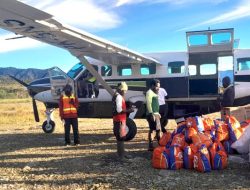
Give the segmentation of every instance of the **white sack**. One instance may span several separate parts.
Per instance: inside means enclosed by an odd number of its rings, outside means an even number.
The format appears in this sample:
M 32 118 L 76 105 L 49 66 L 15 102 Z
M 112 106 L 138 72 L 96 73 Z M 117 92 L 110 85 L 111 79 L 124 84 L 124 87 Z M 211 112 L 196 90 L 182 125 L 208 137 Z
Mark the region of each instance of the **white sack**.
M 231 148 L 233 148 L 237 150 L 237 152 L 242 154 L 245 153 L 249 153 L 250 139 L 250 123 L 246 128 L 244 132 L 243 133 L 240 138 L 231 145 Z

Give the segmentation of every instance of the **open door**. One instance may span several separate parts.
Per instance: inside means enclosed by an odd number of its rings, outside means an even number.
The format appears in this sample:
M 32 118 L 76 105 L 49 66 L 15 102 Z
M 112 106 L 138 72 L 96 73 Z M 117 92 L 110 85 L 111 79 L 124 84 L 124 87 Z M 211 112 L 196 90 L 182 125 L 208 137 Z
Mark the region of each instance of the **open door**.
M 234 80 L 233 61 L 233 56 L 222 56 L 218 57 L 218 93 L 221 94 L 223 93 L 223 90 L 222 79 L 227 76 L 231 79 L 231 83 L 234 84 Z
M 73 94 L 74 92 L 74 83 L 73 79 L 70 78 L 67 74 L 57 67 L 54 67 L 48 70 L 49 73 L 51 86 L 51 93 L 54 99 L 59 99 L 59 98 L 63 91 L 63 89 L 66 84 L 70 84 L 71 85 L 73 89 Z
M 230 68 L 233 75 L 233 67 L 232 69 L 233 61 L 233 57 L 234 31 L 232 28 L 227 29 L 209 30 L 187 32 L 186 35 L 189 57 L 188 65 L 189 71 L 189 96 L 218 96 L 218 87 L 222 87 L 221 83 L 223 76 L 223 72 L 218 69 L 223 68 Z M 226 72 L 229 73 L 229 71 Z

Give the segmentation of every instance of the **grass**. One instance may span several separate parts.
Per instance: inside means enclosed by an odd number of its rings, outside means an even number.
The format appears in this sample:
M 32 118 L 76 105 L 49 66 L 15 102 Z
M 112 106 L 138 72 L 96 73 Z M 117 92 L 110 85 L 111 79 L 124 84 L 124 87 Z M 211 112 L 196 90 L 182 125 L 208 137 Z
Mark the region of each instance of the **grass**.
M 34 124 L 34 120 L 32 104 L 32 100 L 30 99 L 1 99 L 0 102 L 0 119 L 1 123 L 0 124 L 0 128 L 11 125 L 19 125 L 23 126 L 25 125 L 29 125 L 29 126 Z M 45 110 L 45 106 L 41 103 L 37 103 L 38 108 L 40 117 L 42 120 L 45 119 L 45 114 L 43 110 Z
M 25 88 L 19 84 L 15 82 L 7 80 L 7 78 L 5 82 L 1 77 L 0 80 L 0 130 L 5 130 L 9 128 L 12 129 L 28 129 L 31 127 L 37 126 L 41 127 L 42 123 L 46 120 L 45 107 L 43 103 L 37 101 L 37 105 L 40 119 L 39 123 L 35 122 L 33 111 L 32 103 L 32 99 L 29 97 L 27 92 Z M 112 119 L 95 119 L 79 118 L 79 126 L 83 126 L 95 124 L 96 125 L 107 124 L 112 130 Z M 58 108 L 52 113 L 52 119 L 56 124 L 58 126 L 62 126 L 62 124 L 59 117 Z M 138 127 L 143 126 L 147 126 L 147 123 L 145 119 L 137 119 L 135 121 Z M 60 130 L 56 127 L 56 132 L 61 132 L 62 128 Z M 9 91 L 14 93 L 4 93 Z M 1 95 L 1 92 L 5 92 Z
M 29 96 L 25 87 L 16 82 L 11 79 L 7 77 L 0 77 L 0 99 L 19 99 L 28 98 Z
M 35 122 L 33 112 L 32 102 L 31 98 L 27 98 L 25 99 L 0 99 L 0 130 L 5 130 L 9 128 L 12 129 L 29 129 L 30 127 L 34 127 L 38 126 L 41 127 L 42 123 L 46 120 L 45 107 L 43 103 L 39 102 L 37 102 L 38 111 L 39 113 L 40 121 L 39 123 Z M 111 130 L 113 125 L 112 122 L 112 118 L 105 119 L 81 118 L 79 120 L 79 126 L 83 126 L 96 125 L 96 126 L 105 124 L 109 126 Z M 53 113 L 52 118 L 53 121 L 55 121 L 57 127 L 55 132 L 62 132 L 62 123 L 59 117 L 59 113 L 57 108 Z M 147 126 L 147 123 L 145 119 L 136 119 L 135 121 L 137 125 L 137 127 Z M 176 123 L 174 121 L 170 121 L 168 127 L 171 128 L 176 126 Z

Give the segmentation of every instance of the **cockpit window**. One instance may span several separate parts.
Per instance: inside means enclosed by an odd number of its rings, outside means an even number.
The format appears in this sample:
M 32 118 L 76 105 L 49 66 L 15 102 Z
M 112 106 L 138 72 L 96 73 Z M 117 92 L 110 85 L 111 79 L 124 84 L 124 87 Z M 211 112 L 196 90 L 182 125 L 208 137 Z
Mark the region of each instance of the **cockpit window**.
M 64 80 L 68 77 L 67 76 L 62 70 L 57 67 L 54 67 L 49 70 L 50 76 L 53 80 Z
M 69 70 L 67 74 L 70 78 L 74 79 L 84 68 L 85 70 L 85 66 L 83 64 L 79 63 L 75 65 Z
M 102 66 L 101 69 L 101 75 L 104 76 L 111 76 L 112 74 L 112 66 L 108 65 L 104 65 L 106 66 Z

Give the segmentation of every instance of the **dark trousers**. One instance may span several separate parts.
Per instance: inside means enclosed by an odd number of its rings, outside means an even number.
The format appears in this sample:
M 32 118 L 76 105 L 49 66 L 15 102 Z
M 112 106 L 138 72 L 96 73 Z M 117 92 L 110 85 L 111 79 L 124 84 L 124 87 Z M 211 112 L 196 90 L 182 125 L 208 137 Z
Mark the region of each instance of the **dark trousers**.
M 168 122 L 168 117 L 167 119 L 168 113 L 168 105 L 166 104 L 162 105 L 160 105 L 160 107 L 159 112 L 161 116 L 160 123 L 161 121 L 162 132 L 166 132 L 166 129 L 165 128 Z
M 152 134 L 153 136 L 153 131 L 156 130 L 156 120 L 155 122 L 152 114 L 150 114 L 146 116 L 146 117 L 149 127 L 148 139 L 149 143 L 149 148 L 153 148 L 153 138 Z M 156 137 L 159 142 L 160 136 L 160 131 L 156 131 Z M 163 130 L 167 131 L 161 126 L 162 131 L 164 132 Z
M 70 144 L 71 140 L 70 142 L 70 131 L 71 125 L 72 125 L 74 137 L 74 142 L 75 144 L 79 144 L 80 143 L 79 138 L 78 123 L 78 119 L 76 118 L 66 118 L 64 119 L 65 121 L 64 127 L 65 131 L 65 143 Z

